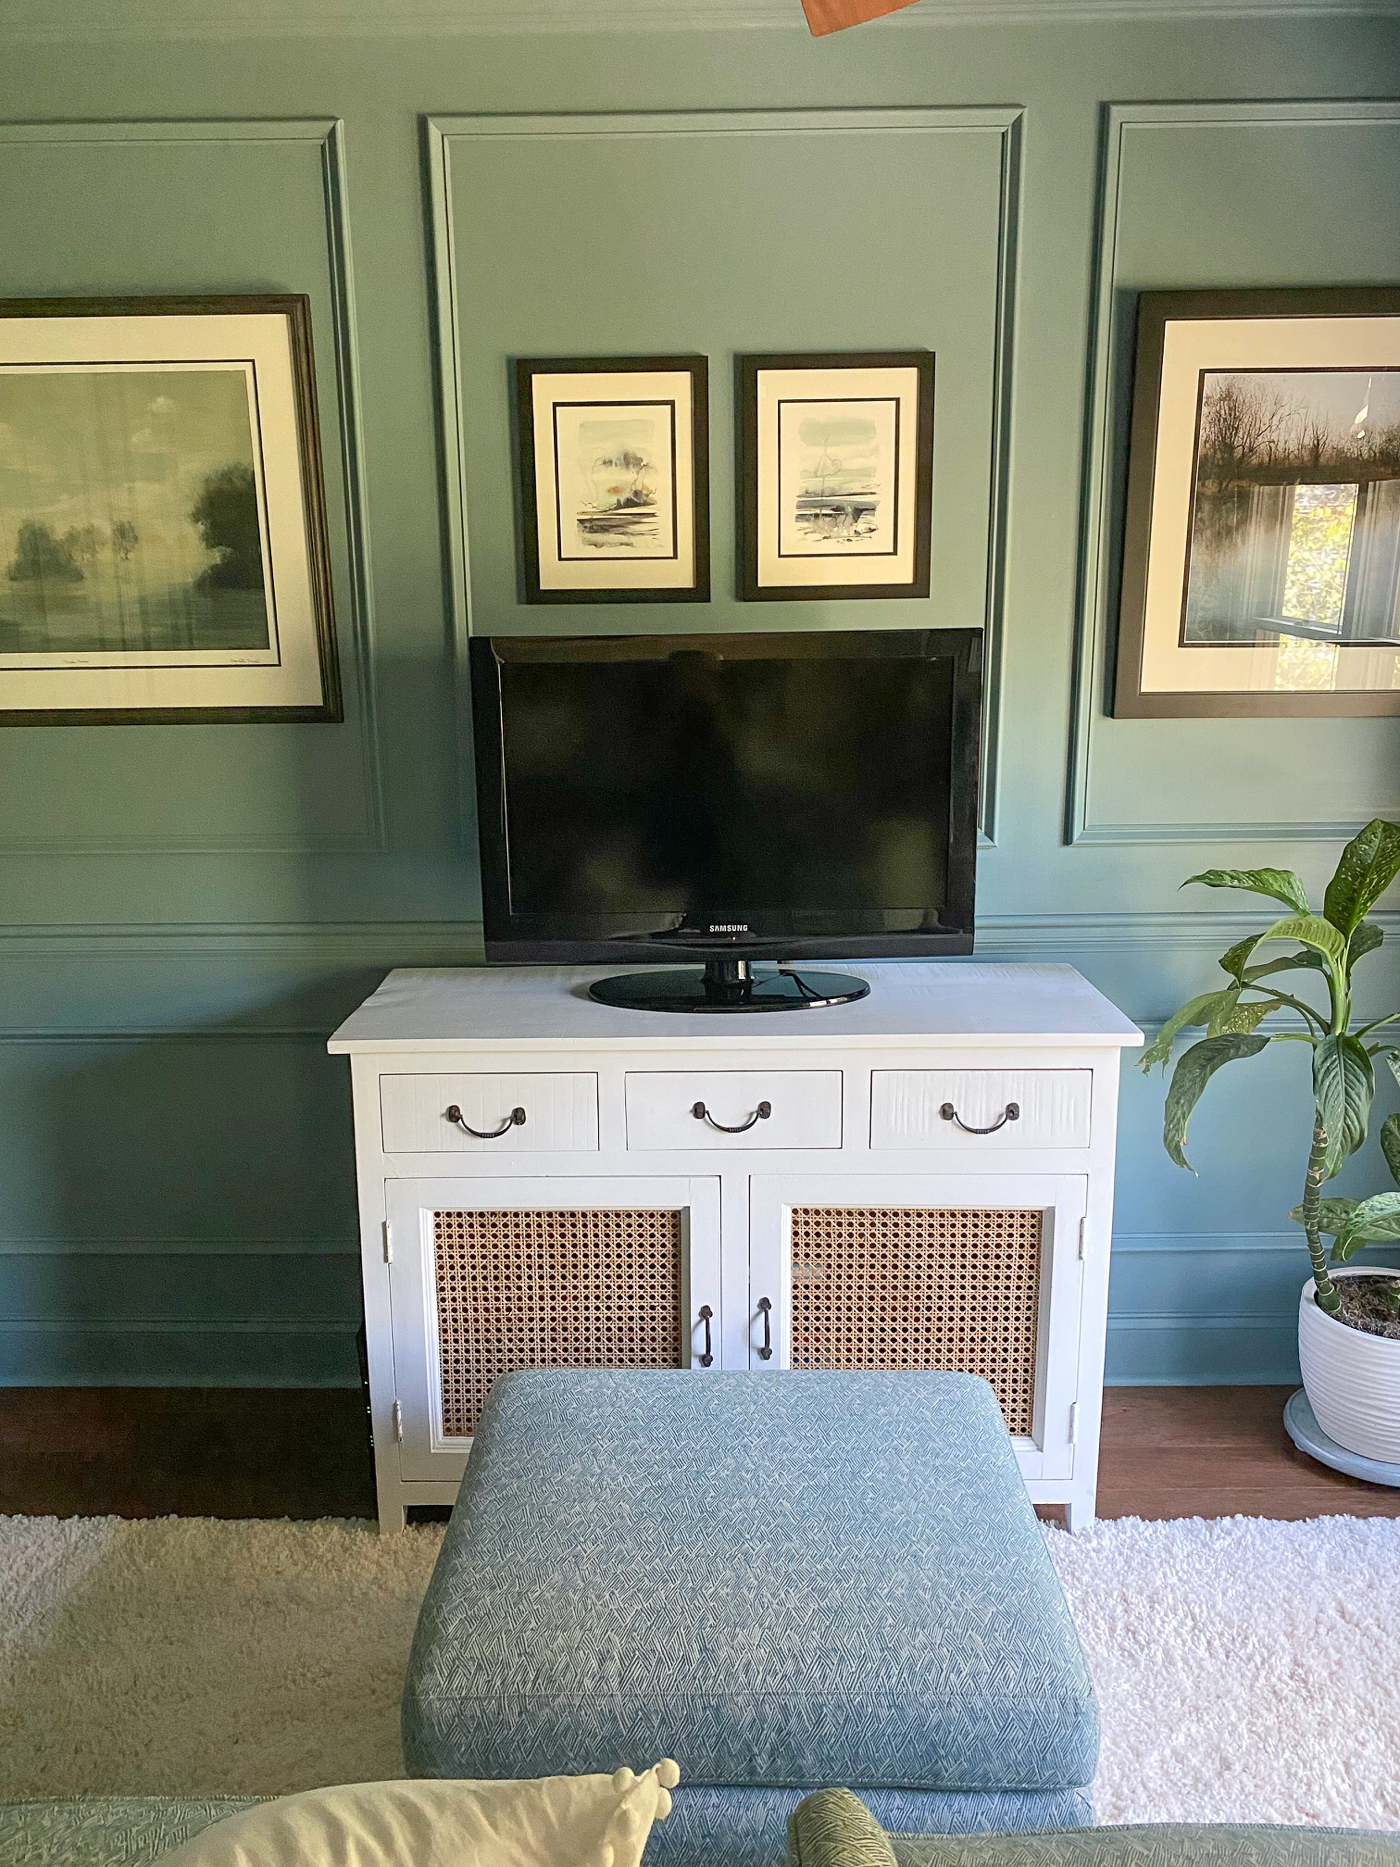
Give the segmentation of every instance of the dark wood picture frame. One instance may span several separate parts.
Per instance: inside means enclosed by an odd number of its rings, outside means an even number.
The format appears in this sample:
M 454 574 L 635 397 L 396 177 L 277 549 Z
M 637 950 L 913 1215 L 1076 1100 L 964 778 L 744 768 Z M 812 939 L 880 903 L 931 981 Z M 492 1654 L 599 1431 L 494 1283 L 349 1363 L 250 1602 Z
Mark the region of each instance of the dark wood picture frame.
M 334 619 L 325 491 L 322 466 L 309 298 L 304 294 L 257 294 L 236 294 L 0 300 L 0 319 L 188 317 L 270 315 L 286 319 L 310 593 L 321 694 L 320 704 L 283 706 L 61 707 L 0 710 L 0 726 L 86 724 L 159 724 L 340 723 L 344 717 Z
M 736 360 L 738 466 L 739 598 L 745 601 L 843 600 L 874 598 L 928 598 L 931 586 L 931 539 L 935 380 L 935 353 L 930 350 L 864 353 L 838 352 L 740 355 Z M 851 371 L 886 368 L 913 369 L 917 374 L 918 407 L 913 455 L 914 487 L 914 543 L 911 579 L 897 582 L 762 584 L 759 579 L 760 535 L 759 434 L 759 374 L 786 371 Z
M 706 602 L 710 600 L 710 557 L 708 359 L 701 354 L 659 356 L 522 358 L 513 362 L 516 484 L 520 540 L 520 597 L 528 604 Z M 541 586 L 540 523 L 534 426 L 534 379 L 541 375 L 625 374 L 686 374 L 690 379 L 690 473 L 692 496 L 693 583 L 683 586 L 650 585 L 549 588 Z M 677 481 L 673 464 L 673 492 Z
M 1147 595 L 1166 331 L 1171 321 L 1208 319 L 1400 317 L 1400 287 L 1319 287 L 1278 289 L 1248 288 L 1146 292 L 1137 297 L 1132 393 L 1118 597 L 1118 622 L 1109 711 L 1118 718 L 1319 717 L 1373 717 L 1400 714 L 1400 689 L 1329 691 L 1142 691 L 1142 680 L 1147 631 Z M 1194 506 L 1194 447 L 1192 488 L 1182 562 L 1182 604 L 1184 610 L 1191 555 L 1190 514 Z

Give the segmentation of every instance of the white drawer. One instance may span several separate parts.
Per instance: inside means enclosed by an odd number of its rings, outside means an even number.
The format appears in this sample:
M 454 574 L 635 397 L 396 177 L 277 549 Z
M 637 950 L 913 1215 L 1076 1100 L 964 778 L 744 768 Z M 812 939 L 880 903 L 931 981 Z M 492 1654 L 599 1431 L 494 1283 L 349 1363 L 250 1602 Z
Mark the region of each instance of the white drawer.
M 1092 1074 L 1089 1070 L 1013 1070 L 948 1070 L 874 1071 L 872 1075 L 871 1149 L 1006 1148 L 1083 1148 L 1089 1145 Z M 969 1129 L 994 1130 L 983 1134 L 969 1133 Z M 942 1113 L 947 1108 L 955 1112 L 956 1120 Z
M 591 1073 L 527 1074 L 484 1073 L 447 1075 L 385 1074 L 380 1079 L 383 1146 L 388 1153 L 560 1151 L 596 1151 L 598 1146 L 598 1077 Z M 524 1121 L 510 1119 L 516 1109 L 524 1112 Z
M 628 1149 L 717 1150 L 840 1148 L 842 1139 L 842 1080 L 841 1071 L 629 1072 L 625 1079 Z

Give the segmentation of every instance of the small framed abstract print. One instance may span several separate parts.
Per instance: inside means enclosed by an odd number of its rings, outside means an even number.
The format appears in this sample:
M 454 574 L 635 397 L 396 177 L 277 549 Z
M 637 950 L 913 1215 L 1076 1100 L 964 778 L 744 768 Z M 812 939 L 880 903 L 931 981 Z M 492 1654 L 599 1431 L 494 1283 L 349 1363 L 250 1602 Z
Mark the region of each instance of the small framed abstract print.
M 1139 300 L 1113 712 L 1121 717 L 1373 715 L 1400 713 L 1400 289 L 1328 288 L 1312 290 L 1224 290 L 1146 293 Z
M 707 361 L 699 356 L 645 358 L 520 359 L 515 363 L 523 596 L 530 603 L 709 601 Z
M 308 305 L 303 296 L 0 301 L 0 725 L 340 720 L 341 716 Z
M 930 350 L 892 353 L 744 356 L 739 359 L 740 444 L 740 596 L 745 600 L 844 599 L 864 597 L 925 597 L 929 594 L 933 436 L 934 356 Z

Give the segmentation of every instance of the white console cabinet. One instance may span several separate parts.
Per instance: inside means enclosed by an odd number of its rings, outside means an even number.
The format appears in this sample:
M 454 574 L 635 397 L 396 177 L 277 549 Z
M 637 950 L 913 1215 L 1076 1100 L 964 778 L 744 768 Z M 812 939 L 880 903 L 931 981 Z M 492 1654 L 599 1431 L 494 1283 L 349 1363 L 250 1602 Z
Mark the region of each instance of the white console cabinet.
M 370 1388 L 380 1527 L 402 1528 L 405 1506 L 453 1501 L 484 1393 L 506 1367 L 641 1366 L 787 1371 L 827 1367 L 959 1367 L 985 1374 L 997 1389 L 1032 1498 L 1065 1504 L 1072 1529 L 1093 1518 L 1100 1419 L 1120 1051 L 1142 1034 L 1071 967 L 908 962 L 854 965 L 872 991 L 856 1004 L 789 1013 L 680 1015 L 608 1009 L 585 994 L 600 969 L 396 970 L 329 1042 L 352 1063 Z

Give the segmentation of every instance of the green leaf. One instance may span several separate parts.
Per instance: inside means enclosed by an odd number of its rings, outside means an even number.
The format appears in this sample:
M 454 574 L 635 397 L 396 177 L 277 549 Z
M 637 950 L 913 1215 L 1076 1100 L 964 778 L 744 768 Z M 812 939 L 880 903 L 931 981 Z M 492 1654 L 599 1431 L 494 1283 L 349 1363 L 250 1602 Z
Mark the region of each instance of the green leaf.
M 1347 960 L 1347 970 L 1349 976 L 1357 961 L 1381 946 L 1384 939 L 1383 930 L 1373 922 L 1361 921 L 1354 929 L 1350 938 Z
M 1239 1032 L 1252 1032 L 1268 1012 L 1278 1007 L 1280 1001 L 1268 997 L 1255 1001 L 1240 1002 L 1238 991 L 1227 991 L 1221 995 L 1221 1003 L 1207 1021 L 1206 1028 L 1208 1037 Z
M 1271 868 L 1249 870 L 1211 869 L 1189 877 L 1181 886 L 1199 883 L 1213 887 L 1231 888 L 1266 895 L 1306 916 L 1310 911 L 1308 900 L 1300 878 L 1294 871 Z
M 1334 1236 L 1341 1231 L 1351 1213 L 1360 1202 L 1354 1198 L 1338 1197 L 1319 1200 L 1319 1232 L 1326 1236 Z M 1302 1207 L 1298 1206 L 1290 1210 L 1287 1216 L 1300 1226 L 1304 1226 Z
M 1400 1240 L 1400 1191 L 1376 1195 L 1357 1204 L 1336 1238 L 1332 1255 L 1337 1261 L 1346 1262 L 1366 1243 Z
M 1393 1113 L 1382 1123 L 1379 1136 L 1381 1151 L 1393 1179 L 1400 1185 L 1400 1113 Z
M 1301 952 L 1245 969 L 1244 982 L 1251 983 L 1279 972 L 1300 969 L 1327 972 L 1327 963 L 1320 953 L 1305 949 Z
M 1384 1053 L 1389 1067 L 1398 1084 L 1400 1084 L 1400 1051 L 1392 1049 Z
M 1370 821 L 1344 848 L 1334 875 L 1325 892 L 1324 912 L 1327 920 L 1345 935 L 1349 936 L 1400 871 L 1400 825 L 1378 818 Z
M 1318 1113 L 1328 1139 L 1323 1178 L 1333 1177 L 1344 1159 L 1356 1151 L 1365 1139 L 1370 1106 L 1374 1091 L 1374 1077 L 1371 1059 L 1356 1037 L 1328 1035 L 1317 1042 L 1314 1051 L 1314 1090 Z
M 1228 1019 L 1237 1006 L 1240 994 L 1239 987 L 1230 987 L 1220 992 L 1208 1016 L 1204 1021 L 1206 1034 L 1210 1036 L 1218 1035 L 1229 1026 L 1221 1021 Z
M 1162 1027 L 1139 1061 L 1139 1066 L 1146 1075 L 1157 1065 L 1166 1065 L 1176 1038 L 1183 1029 L 1197 1025 L 1205 1025 L 1214 1013 L 1219 1001 L 1234 996 L 1228 987 L 1219 991 L 1200 995 L 1185 1003 Z
M 1186 1051 L 1178 1061 L 1168 1090 L 1164 1114 L 1163 1141 L 1170 1158 L 1179 1166 L 1191 1170 L 1184 1154 L 1184 1141 L 1191 1112 L 1210 1078 L 1222 1065 L 1236 1059 L 1256 1055 L 1271 1041 L 1266 1037 L 1236 1033 L 1204 1038 Z
M 1239 983 L 1245 983 L 1245 963 L 1257 945 L 1261 935 L 1255 934 L 1242 939 L 1221 956 L 1219 964 L 1222 969 Z
M 1260 940 L 1271 939 L 1295 939 L 1322 954 L 1324 958 L 1338 966 L 1343 963 L 1346 950 L 1346 937 L 1331 923 L 1322 916 L 1310 914 L 1296 914 L 1283 917 L 1274 923 L 1260 936 Z

